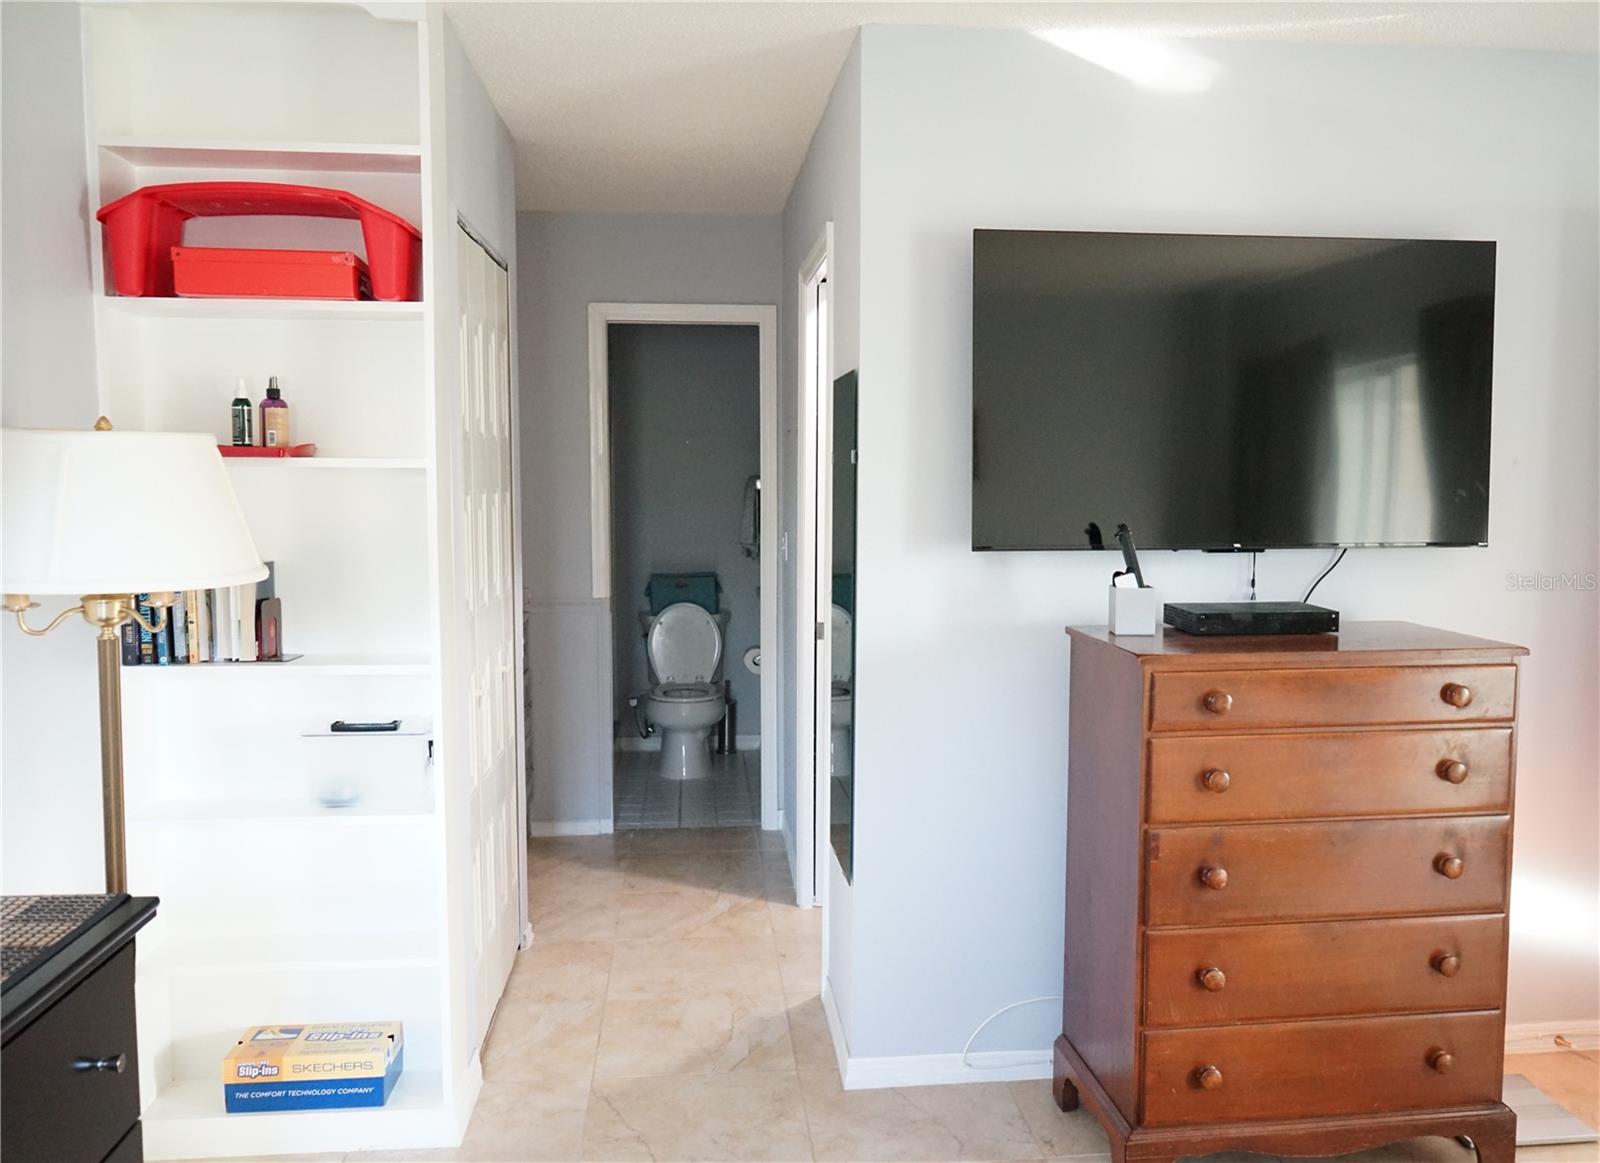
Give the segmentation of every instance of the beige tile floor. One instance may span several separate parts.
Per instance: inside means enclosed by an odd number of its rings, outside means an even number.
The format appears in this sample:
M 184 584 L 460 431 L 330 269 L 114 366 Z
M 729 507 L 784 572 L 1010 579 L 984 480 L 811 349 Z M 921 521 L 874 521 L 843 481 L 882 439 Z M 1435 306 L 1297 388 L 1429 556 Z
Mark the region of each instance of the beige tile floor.
M 483 1056 L 485 1085 L 464 1143 L 458 1150 L 348 1156 L 349 1160 L 766 1160 L 979 1161 L 1107 1158 L 1107 1141 L 1089 1116 L 1056 1111 L 1047 1081 L 844 1092 L 819 998 L 820 912 L 795 908 L 781 842 L 753 829 L 637 831 L 616 836 L 534 842 L 529 865 L 536 945 L 519 957 Z M 1600 1057 L 1569 1052 L 1513 1057 L 1507 1064 L 1593 1124 L 1596 1120 Z M 1431 1138 L 1346 1158 L 1371 1163 L 1472 1163 L 1473 1156 L 1450 1140 Z M 1519 1151 L 1519 1162 L 1546 1163 L 1600 1158 L 1593 1144 Z

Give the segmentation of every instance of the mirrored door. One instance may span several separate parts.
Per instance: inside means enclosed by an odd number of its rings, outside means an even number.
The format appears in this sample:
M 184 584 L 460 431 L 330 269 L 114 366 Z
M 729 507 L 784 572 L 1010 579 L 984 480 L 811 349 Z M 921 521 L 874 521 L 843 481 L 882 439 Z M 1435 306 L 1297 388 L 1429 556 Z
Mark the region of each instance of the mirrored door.
M 831 405 L 832 427 L 831 508 L 832 552 L 831 601 L 831 696 L 829 712 L 830 840 L 847 881 L 853 879 L 853 802 L 855 758 L 854 744 L 857 607 L 855 598 L 858 381 L 856 370 L 834 380 Z

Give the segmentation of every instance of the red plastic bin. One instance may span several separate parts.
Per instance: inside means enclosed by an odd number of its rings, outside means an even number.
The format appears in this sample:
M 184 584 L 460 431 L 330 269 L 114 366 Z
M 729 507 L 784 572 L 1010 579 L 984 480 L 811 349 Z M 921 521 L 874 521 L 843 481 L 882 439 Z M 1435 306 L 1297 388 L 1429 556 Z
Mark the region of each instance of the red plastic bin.
M 219 248 L 173 247 L 171 253 L 175 293 L 180 297 L 244 297 L 355 300 L 371 297 L 367 265 L 352 252 Z
M 393 301 L 420 299 L 421 235 L 417 229 L 398 216 L 346 191 L 292 184 L 230 181 L 167 184 L 143 187 L 103 207 L 96 215 L 106 228 L 106 244 L 118 295 L 142 297 L 170 297 L 175 294 L 171 251 L 182 244 L 184 225 L 192 217 L 301 216 L 360 220 L 374 299 Z

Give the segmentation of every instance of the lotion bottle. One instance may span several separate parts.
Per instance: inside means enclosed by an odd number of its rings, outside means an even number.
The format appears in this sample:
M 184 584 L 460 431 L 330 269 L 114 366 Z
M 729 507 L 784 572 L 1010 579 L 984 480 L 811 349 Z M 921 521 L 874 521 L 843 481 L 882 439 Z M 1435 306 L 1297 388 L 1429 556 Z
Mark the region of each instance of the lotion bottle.
M 282 399 L 277 377 L 273 376 L 269 380 L 266 396 L 260 403 L 262 442 L 265 447 L 278 447 L 287 448 L 291 444 L 290 411 L 288 403 Z
M 245 378 L 239 376 L 236 397 L 231 404 L 231 443 L 235 446 L 254 446 L 254 409 L 248 396 Z

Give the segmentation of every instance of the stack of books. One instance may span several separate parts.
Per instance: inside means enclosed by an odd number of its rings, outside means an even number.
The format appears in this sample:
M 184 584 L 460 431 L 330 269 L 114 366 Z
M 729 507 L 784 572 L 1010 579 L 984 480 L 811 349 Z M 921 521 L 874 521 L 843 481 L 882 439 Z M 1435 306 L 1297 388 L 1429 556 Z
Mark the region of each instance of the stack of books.
M 283 653 L 281 600 L 276 596 L 274 563 L 266 562 L 268 576 L 260 582 L 202 591 L 179 591 L 160 631 L 151 632 L 132 619 L 121 626 L 123 665 L 175 665 L 220 662 L 286 661 L 292 657 Z M 161 611 L 151 606 L 146 593 L 136 596 L 141 616 L 150 624 L 157 624 Z

